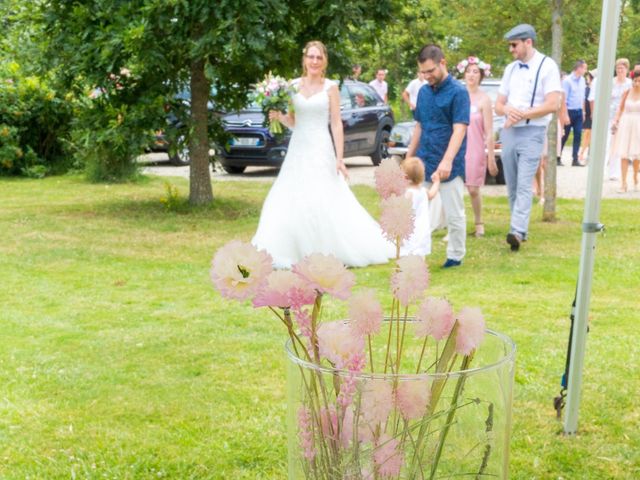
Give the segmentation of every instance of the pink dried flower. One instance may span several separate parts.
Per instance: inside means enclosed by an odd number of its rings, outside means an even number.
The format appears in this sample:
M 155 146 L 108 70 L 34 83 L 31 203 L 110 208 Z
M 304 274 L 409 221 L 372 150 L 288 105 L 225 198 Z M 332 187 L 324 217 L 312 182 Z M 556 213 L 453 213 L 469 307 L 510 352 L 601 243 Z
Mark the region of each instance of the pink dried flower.
M 375 292 L 371 289 L 367 289 L 354 293 L 349 300 L 349 317 L 353 330 L 360 335 L 369 335 L 379 332 L 383 317 L 383 311 L 380 303 L 375 296 Z
M 355 275 L 351 272 L 333 255 L 325 255 L 318 253 L 313 253 L 305 258 L 297 264 L 293 266 L 293 272 L 309 283 L 310 287 L 315 289 L 321 293 L 327 293 L 337 298 L 345 300 L 350 295 L 351 289 L 355 282 Z
M 414 213 L 411 199 L 401 196 L 392 195 L 381 201 L 381 209 L 380 224 L 383 231 L 388 239 L 395 242 L 399 236 L 401 240 L 408 239 L 413 232 L 414 228 Z
M 355 333 L 349 324 L 342 321 L 323 322 L 318 329 L 317 333 L 319 350 L 321 355 L 329 360 L 335 367 L 340 369 L 348 367 L 357 358 L 363 358 L 365 345 L 363 337 Z
M 344 414 L 342 423 L 342 427 L 340 431 L 340 438 L 342 446 L 346 448 L 348 447 L 353 438 L 354 416 L 353 407 L 349 406 L 344 410 Z
M 415 330 L 416 336 L 421 337 L 425 337 L 430 334 L 438 341 L 442 340 L 450 334 L 455 320 L 453 314 L 453 310 L 449 302 L 443 299 L 428 297 L 420 306 L 416 317 L 418 321 Z
M 403 196 L 408 185 L 407 179 L 404 173 L 396 161 L 392 158 L 388 158 L 383 160 L 377 168 L 376 168 L 374 173 L 376 188 L 380 196 L 385 199 L 392 195 Z
M 363 370 L 366 365 L 366 359 L 363 351 L 361 354 L 354 355 L 349 361 L 346 367 L 349 371 L 349 374 L 343 379 L 337 399 L 337 403 L 344 408 L 351 404 L 357 388 L 357 374 Z
M 315 293 L 301 278 L 290 271 L 284 270 L 279 270 L 271 272 L 267 277 L 266 281 L 253 300 L 254 307 L 272 306 L 273 307 L 283 307 L 298 306 L 306 304 L 312 304 L 315 299 Z
M 311 316 L 308 309 L 296 308 L 293 311 L 295 319 L 299 327 L 300 331 L 303 335 L 307 337 L 311 337 Z
M 431 397 L 431 391 L 426 381 L 414 380 L 416 381 L 400 381 L 396 393 L 396 403 L 400 412 L 405 420 L 416 419 L 422 417 L 425 413 Z
M 371 424 L 381 423 L 386 421 L 392 408 L 393 393 L 391 383 L 381 379 L 371 379 L 364 387 L 361 398 L 361 410 L 364 422 Z
M 316 454 L 313 444 L 313 432 L 311 424 L 312 421 L 310 412 L 308 408 L 301 406 L 298 412 L 298 422 L 300 441 L 304 457 L 308 460 L 313 460 Z
M 402 452 L 398 448 L 399 444 L 399 440 L 395 438 L 391 438 L 388 434 L 383 434 L 378 441 L 373 456 L 378 472 L 382 478 L 389 477 L 397 477 L 400 473 L 401 468 L 404 460 Z
M 485 331 L 485 322 L 481 310 L 475 307 L 463 307 L 457 315 L 456 319 L 458 323 L 456 339 L 456 353 L 463 355 L 468 355 L 480 345 L 484 337 Z
M 338 426 L 338 418 L 336 410 L 334 406 L 329 406 L 328 408 L 322 407 L 320 410 L 320 422 L 322 435 L 326 438 L 331 439 L 337 438 Z
M 255 246 L 234 239 L 218 250 L 213 259 L 210 274 L 213 283 L 224 297 L 243 300 L 248 298 L 259 290 L 266 278 L 272 271 L 272 257 L 264 251 L 258 251 Z
M 409 255 L 401 258 L 396 262 L 399 268 L 392 276 L 391 281 L 393 294 L 403 306 L 407 305 L 421 296 L 428 286 L 429 280 L 429 273 L 423 257 L 416 255 Z

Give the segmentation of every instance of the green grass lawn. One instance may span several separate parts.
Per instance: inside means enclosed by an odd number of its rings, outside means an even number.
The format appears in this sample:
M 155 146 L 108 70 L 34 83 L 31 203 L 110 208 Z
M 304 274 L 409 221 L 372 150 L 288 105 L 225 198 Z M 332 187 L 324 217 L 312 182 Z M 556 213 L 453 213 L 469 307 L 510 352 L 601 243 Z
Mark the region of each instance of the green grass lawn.
M 151 178 L 125 185 L 91 185 L 74 176 L 39 180 L 0 180 L 0 479 L 284 479 L 286 474 L 286 368 L 282 345 L 286 334 L 270 312 L 223 300 L 211 287 L 208 274 L 214 251 L 232 238 L 251 239 L 269 185 L 255 182 L 215 182 L 216 201 L 212 208 L 166 210 L 160 200 L 165 194 L 163 179 Z M 600 220 L 608 226 L 604 235 L 598 236 L 579 432 L 576 438 L 565 438 L 552 406 L 564 366 L 570 310 L 578 274 L 583 206 L 579 201 L 558 200 L 558 223 L 541 223 L 541 208 L 535 205 L 529 241 L 514 255 L 504 242 L 509 210 L 505 198 L 485 200 L 487 237 L 469 240 L 464 267 L 444 272 L 437 267 L 445 260 L 441 233 L 434 235 L 434 253 L 429 258 L 432 295 L 446 295 L 456 307 L 473 304 L 482 307 L 489 326 L 510 335 L 518 346 L 511 459 L 511 479 L 632 479 L 640 477 L 640 352 L 637 330 L 640 320 L 640 201 L 604 200 Z M 354 270 L 360 283 L 376 289 L 388 300 L 389 265 Z M 356 195 L 373 214 L 377 214 L 376 194 L 371 188 L 355 186 Z M 345 313 L 345 304 L 333 300 L 326 309 L 330 317 Z M 183 197 L 187 195 L 187 182 L 172 178 Z

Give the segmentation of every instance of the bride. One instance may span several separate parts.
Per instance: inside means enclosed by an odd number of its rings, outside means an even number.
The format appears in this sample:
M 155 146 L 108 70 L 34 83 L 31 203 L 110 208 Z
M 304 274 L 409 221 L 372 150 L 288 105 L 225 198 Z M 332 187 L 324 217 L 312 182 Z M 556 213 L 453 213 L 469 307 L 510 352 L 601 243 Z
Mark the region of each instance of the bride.
M 257 248 L 266 250 L 272 257 L 276 268 L 289 268 L 310 253 L 332 254 L 348 266 L 365 266 L 370 264 L 385 263 L 394 255 L 394 246 L 385 239 L 378 224 L 359 203 L 347 184 L 348 173 L 343 160 L 343 129 L 340 111 L 340 95 L 337 85 L 324 77 L 328 61 L 326 46 L 318 41 L 311 41 L 304 47 L 302 60 L 303 76 L 294 82 L 296 92 L 292 99 L 293 107 L 288 113 L 269 111 L 269 118 L 278 120 L 293 131 L 287 154 L 280 171 L 264 203 L 257 231 L 252 241 Z

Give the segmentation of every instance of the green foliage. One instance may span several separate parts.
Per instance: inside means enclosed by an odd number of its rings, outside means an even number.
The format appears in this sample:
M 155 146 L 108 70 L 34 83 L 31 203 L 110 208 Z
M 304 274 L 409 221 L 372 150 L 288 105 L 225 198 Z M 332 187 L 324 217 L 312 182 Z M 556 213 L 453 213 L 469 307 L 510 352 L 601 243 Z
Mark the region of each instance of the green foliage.
M 160 199 L 160 201 L 164 206 L 167 211 L 176 211 L 180 209 L 184 204 L 180 196 L 177 186 L 167 181 L 164 182 L 165 189 L 165 193 Z
M 111 74 L 104 79 L 100 85 L 81 98 L 76 109 L 72 137 L 73 154 L 77 164 L 83 166 L 90 181 L 99 182 L 118 182 L 133 178 L 137 172 L 136 158 L 153 140 L 153 126 L 157 117 L 163 118 L 163 102 L 161 97 L 154 98 L 146 94 L 137 74 L 123 67 L 118 74 Z
M 0 175 L 23 175 L 33 177 L 41 177 L 48 173 L 58 173 L 68 168 L 67 154 L 64 141 L 68 136 L 72 113 L 73 97 L 67 96 L 63 97 L 50 86 L 46 78 L 33 75 L 26 76 L 18 64 L 14 62 L 0 65 Z

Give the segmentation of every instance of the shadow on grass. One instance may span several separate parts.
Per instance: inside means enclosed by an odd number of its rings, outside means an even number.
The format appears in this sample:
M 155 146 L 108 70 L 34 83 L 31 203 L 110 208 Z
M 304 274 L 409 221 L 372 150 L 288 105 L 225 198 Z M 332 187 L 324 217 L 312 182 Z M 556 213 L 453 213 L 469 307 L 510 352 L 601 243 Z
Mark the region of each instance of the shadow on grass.
M 64 212 L 75 217 L 88 218 L 107 217 L 111 219 L 137 223 L 161 223 L 167 221 L 184 220 L 188 223 L 196 222 L 231 221 L 259 216 L 260 206 L 253 202 L 243 199 L 222 197 L 218 196 L 211 205 L 199 206 L 191 206 L 186 199 L 181 198 L 167 205 L 158 199 L 119 198 L 100 202 L 95 201 L 86 205 L 76 205 L 65 207 Z

